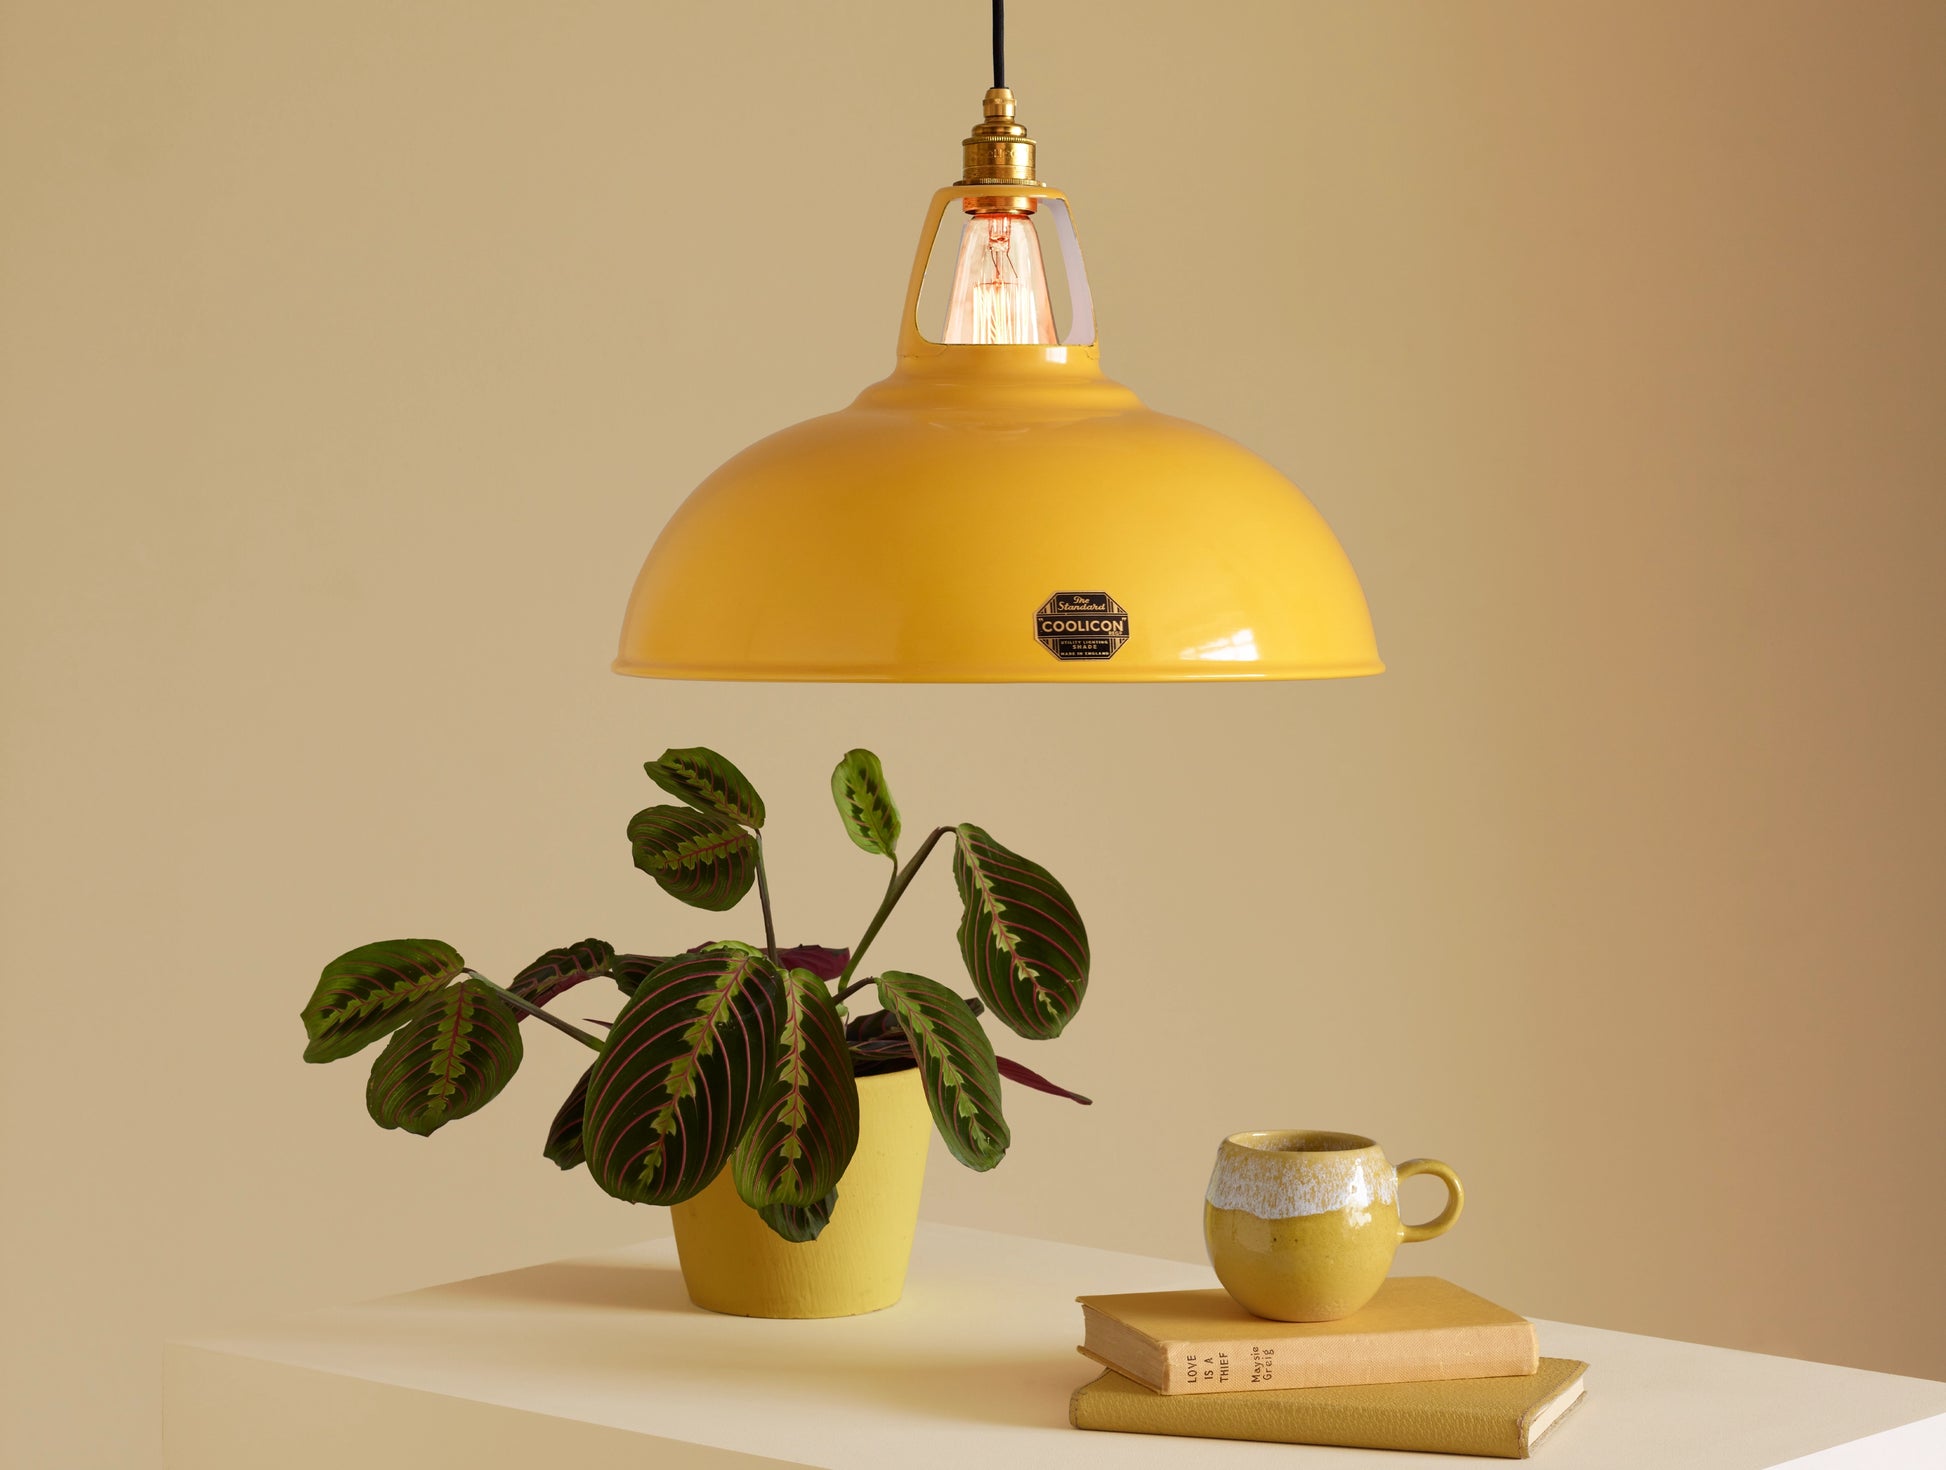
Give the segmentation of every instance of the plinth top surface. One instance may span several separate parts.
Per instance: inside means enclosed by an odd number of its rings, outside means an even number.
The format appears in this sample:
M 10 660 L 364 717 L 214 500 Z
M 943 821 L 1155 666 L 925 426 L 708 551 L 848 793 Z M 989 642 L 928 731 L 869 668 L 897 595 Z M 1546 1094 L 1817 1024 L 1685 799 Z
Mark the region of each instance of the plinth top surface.
M 263 1323 L 172 1348 L 351 1378 L 456 1400 L 644 1435 L 644 1450 L 673 1443 L 833 1470 L 878 1466 L 1131 1467 L 1329 1464 L 1368 1470 L 1456 1465 L 1449 1456 L 1334 1450 L 1072 1431 L 1066 1421 L 1069 1394 L 1100 1370 L 1075 1352 L 1082 1326 L 1077 1294 L 1213 1286 L 1207 1267 L 930 1223 L 921 1225 L 905 1299 L 889 1311 L 854 1318 L 790 1323 L 716 1316 L 689 1305 L 669 1239 Z M 1536 1454 L 1555 1470 L 1655 1466 L 1663 1470 L 1765 1468 L 1946 1413 L 1946 1384 L 1556 1323 L 1538 1323 L 1543 1354 L 1589 1361 L 1588 1395 Z M 1910 1463 L 1872 1456 L 1845 1465 Z

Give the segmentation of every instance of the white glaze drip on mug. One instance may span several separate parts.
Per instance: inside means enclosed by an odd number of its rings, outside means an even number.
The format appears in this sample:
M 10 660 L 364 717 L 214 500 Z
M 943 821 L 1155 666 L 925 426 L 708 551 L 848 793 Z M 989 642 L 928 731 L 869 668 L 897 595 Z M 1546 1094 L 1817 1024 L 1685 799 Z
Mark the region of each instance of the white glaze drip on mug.
M 1219 1150 L 1205 1197 L 1215 1208 L 1239 1211 L 1267 1220 L 1317 1215 L 1346 1209 L 1367 1210 L 1374 1202 L 1393 1203 L 1396 1199 L 1396 1171 L 1374 1151 L 1300 1154 L 1275 1150 L 1225 1147 Z

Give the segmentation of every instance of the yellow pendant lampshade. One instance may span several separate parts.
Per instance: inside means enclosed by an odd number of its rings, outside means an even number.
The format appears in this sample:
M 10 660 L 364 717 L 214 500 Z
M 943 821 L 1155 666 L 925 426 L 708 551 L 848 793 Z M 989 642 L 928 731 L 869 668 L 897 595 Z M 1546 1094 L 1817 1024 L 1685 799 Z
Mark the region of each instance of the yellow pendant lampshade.
M 1381 671 L 1364 595 L 1348 559 L 1322 517 L 1278 471 L 1225 436 L 1152 410 L 1101 372 L 1091 298 L 1064 195 L 1034 181 L 1034 145 L 1013 117 L 1013 95 L 997 82 L 966 150 L 964 179 L 933 197 L 900 319 L 895 370 L 839 411 L 781 430 L 737 454 L 690 494 L 653 544 L 630 597 L 614 668 L 623 674 L 682 679 L 955 682 L 1117 682 L 1329 678 Z M 956 205 L 964 217 L 945 322 L 921 331 L 921 290 L 945 211 Z M 1057 338 L 1040 239 L 1052 227 L 1065 271 L 1070 321 Z

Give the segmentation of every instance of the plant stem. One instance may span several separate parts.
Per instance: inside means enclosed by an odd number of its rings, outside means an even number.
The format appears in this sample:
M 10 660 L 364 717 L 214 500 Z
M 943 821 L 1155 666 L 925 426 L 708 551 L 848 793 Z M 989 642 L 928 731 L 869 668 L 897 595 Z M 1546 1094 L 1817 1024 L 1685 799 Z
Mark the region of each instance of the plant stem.
M 464 973 L 486 986 L 516 1008 L 534 1016 L 599 1052 L 605 1044 L 598 1038 L 553 1015 L 474 970 L 467 968 Z
M 755 840 L 757 882 L 764 925 L 768 958 L 781 972 L 782 966 L 776 941 L 761 832 L 753 830 L 752 834 Z
M 885 896 L 865 933 L 853 950 L 847 965 L 839 977 L 835 1000 L 840 1001 L 864 986 L 867 980 L 851 980 L 865 953 L 920 868 L 941 837 L 955 830 L 950 827 L 940 827 L 933 830 L 911 860 L 901 870 L 894 859 L 894 870 Z
M 838 979 L 834 1000 L 841 1002 L 856 990 L 862 988 L 865 982 L 849 983 L 865 952 L 887 918 L 897 900 L 901 868 L 896 857 L 892 857 L 886 892 L 864 935 L 852 951 Z

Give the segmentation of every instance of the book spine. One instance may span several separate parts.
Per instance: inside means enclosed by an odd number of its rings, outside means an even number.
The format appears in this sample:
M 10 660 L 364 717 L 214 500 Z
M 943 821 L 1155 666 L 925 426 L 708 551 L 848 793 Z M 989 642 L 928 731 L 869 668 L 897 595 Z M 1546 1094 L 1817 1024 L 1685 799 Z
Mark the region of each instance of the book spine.
M 1522 1322 L 1440 1331 L 1339 1336 L 1327 1339 L 1267 1341 L 1248 1338 L 1217 1342 L 1166 1342 L 1162 1393 L 1173 1395 L 1531 1375 L 1539 1365 L 1537 1340 L 1530 1324 Z
M 1486 1413 L 1417 1407 L 1322 1405 L 1316 1408 L 1294 1405 L 1288 1399 L 1234 1398 L 1209 1403 L 1186 1396 L 1099 1391 L 1096 1383 L 1079 1388 L 1070 1400 L 1070 1422 L 1077 1429 L 1524 1459 L 1528 1451 L 1518 1418 Z

